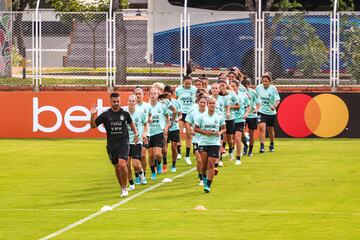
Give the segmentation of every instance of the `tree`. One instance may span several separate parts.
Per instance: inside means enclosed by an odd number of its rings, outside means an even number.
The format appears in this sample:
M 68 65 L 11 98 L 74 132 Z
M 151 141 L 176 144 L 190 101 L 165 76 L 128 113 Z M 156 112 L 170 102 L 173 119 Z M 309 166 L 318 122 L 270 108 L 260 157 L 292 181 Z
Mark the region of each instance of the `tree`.
M 26 48 L 24 42 L 24 36 L 23 38 L 24 32 L 22 20 L 23 14 L 21 13 L 14 13 L 14 17 L 15 19 L 13 23 L 13 34 L 16 40 L 18 51 L 21 57 L 22 75 L 23 79 L 27 78 L 26 77 Z M 36 1 L 34 0 L 13 0 L 12 5 L 12 10 L 18 12 L 23 12 L 27 6 L 28 4 L 32 4 Z

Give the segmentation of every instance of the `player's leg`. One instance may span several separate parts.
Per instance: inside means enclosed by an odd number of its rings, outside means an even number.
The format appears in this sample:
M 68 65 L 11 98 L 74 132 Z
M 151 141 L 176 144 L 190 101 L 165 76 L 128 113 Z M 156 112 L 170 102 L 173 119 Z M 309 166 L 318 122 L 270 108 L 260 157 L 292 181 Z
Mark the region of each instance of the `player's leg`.
M 236 153 L 236 159 L 235 163 L 236 165 L 240 165 L 241 163 L 241 158 L 242 146 L 241 142 L 242 138 L 242 132 L 243 130 L 240 125 L 243 123 L 239 123 L 238 129 L 236 129 L 235 136 Z
M 259 131 L 260 147 L 260 153 L 264 153 L 265 151 L 264 142 L 265 144 L 266 128 L 266 119 L 264 115 L 259 113 L 258 118 L 258 123 L 259 121 L 258 127 Z
M 150 141 L 149 143 L 148 154 L 149 164 L 151 171 L 151 179 L 154 180 L 156 179 L 155 165 L 154 156 L 154 146 L 153 148 L 151 144 L 150 146 Z M 151 142 L 151 138 L 150 136 L 150 140 Z
M 214 177 L 215 175 L 215 163 L 219 157 L 219 147 L 215 146 L 210 146 L 209 145 L 207 155 L 208 153 L 208 171 L 206 185 L 204 183 L 204 191 L 208 193 L 210 192 L 210 188 Z
M 199 150 L 201 162 L 201 172 L 204 186 L 205 185 L 207 181 L 207 177 L 208 161 L 208 155 L 204 148 L 204 146 L 199 146 Z
M 171 172 L 176 172 L 176 164 L 178 152 L 177 149 L 178 143 L 179 142 L 171 141 L 171 145 L 172 159 L 172 163 Z
M 170 133 L 169 131 L 169 136 L 166 138 L 164 138 L 164 147 L 162 149 L 162 160 L 163 162 L 162 167 L 162 171 L 164 174 L 167 170 L 167 160 L 168 148 L 168 144 L 170 141 Z
M 251 157 L 252 157 L 253 153 L 252 154 L 255 138 L 255 132 L 257 129 L 257 119 L 255 118 L 250 118 L 248 122 L 249 134 L 249 145 L 248 156 Z
M 130 153 L 128 158 L 126 162 L 127 162 L 127 169 L 129 185 L 128 190 L 130 191 L 135 189 L 135 186 L 134 181 L 132 175 L 132 168 L 131 170 L 132 164 L 131 153 L 133 149 L 132 150 L 133 146 L 132 148 L 133 145 L 131 145 L 130 148 Z
M 270 142 L 269 151 L 272 152 L 274 151 L 275 132 L 274 126 L 275 124 L 276 115 L 268 115 L 267 124 L 267 128 L 269 135 Z
M 132 164 L 134 169 L 135 175 L 135 184 L 139 184 L 144 183 L 144 179 L 143 170 L 141 164 L 141 155 L 142 145 L 140 144 L 136 144 L 138 145 L 134 145 L 134 149 L 132 152 L 130 151 L 132 154 L 131 156 L 132 160 Z
M 230 160 L 234 160 L 234 151 L 233 153 L 234 147 L 234 140 L 235 126 L 234 120 L 227 120 L 226 123 L 226 142 L 228 143 L 229 149 Z
M 147 161 L 146 154 L 147 156 L 147 150 L 148 144 L 145 145 L 147 146 L 143 146 L 141 150 L 141 165 L 143 170 L 144 176 L 145 177 L 146 177 Z
M 195 156 L 197 164 L 197 167 L 198 177 L 200 181 L 199 184 L 200 185 L 202 186 L 203 184 L 202 165 L 201 155 L 198 148 L 198 144 L 197 143 L 193 143 L 193 153 Z

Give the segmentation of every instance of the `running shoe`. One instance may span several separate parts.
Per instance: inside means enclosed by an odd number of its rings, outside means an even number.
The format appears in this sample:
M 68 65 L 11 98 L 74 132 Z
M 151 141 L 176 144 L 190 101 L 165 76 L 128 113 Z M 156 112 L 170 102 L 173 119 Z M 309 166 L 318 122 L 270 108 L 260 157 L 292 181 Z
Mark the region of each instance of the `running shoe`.
M 135 184 L 138 185 L 142 182 L 141 181 L 140 177 L 135 177 Z
M 125 188 L 123 188 L 121 192 L 120 197 L 123 198 L 128 196 L 128 190 Z
M 167 172 L 167 166 L 168 165 L 164 164 L 163 163 L 162 172 L 163 173 Z
M 142 184 L 145 185 L 147 184 L 147 180 L 145 176 L 142 181 Z
M 200 179 L 199 186 L 204 186 L 204 182 L 205 181 L 201 180 Z
M 186 157 L 185 160 L 186 164 L 191 165 L 192 163 L 190 157 Z
M 240 160 L 236 160 L 235 163 L 235 165 L 241 165 L 241 161 Z
M 244 144 L 243 150 L 243 154 L 246 155 L 248 150 L 248 145 L 246 144 Z
M 175 173 L 176 171 L 176 167 L 172 167 L 171 170 L 172 173 Z
M 154 180 L 156 180 L 157 176 L 156 173 L 152 173 L 151 175 L 151 179 Z
M 203 185 L 207 185 L 207 178 L 203 178 L 203 179 L 202 182 L 203 180 Z
M 231 161 L 235 160 L 234 153 L 233 151 L 230 155 L 230 161 Z
M 178 154 L 177 156 L 177 160 L 180 160 L 182 158 L 181 154 Z
M 270 145 L 269 150 L 270 152 L 274 152 L 275 150 L 274 151 L 274 146 Z
M 266 150 L 262 147 L 261 147 L 259 152 L 262 153 L 266 152 L 264 151 Z
M 252 157 L 253 156 L 252 152 L 249 152 L 248 155 L 248 157 Z
M 204 191 L 207 193 L 211 192 L 210 191 L 210 187 L 208 185 L 204 185 Z
M 157 173 L 158 175 L 162 173 L 162 168 L 161 164 L 159 164 L 155 167 L 157 168 Z
M 219 161 L 219 165 L 218 163 L 219 167 L 223 167 L 224 165 L 222 161 Z
M 135 190 L 135 185 L 130 185 L 127 190 L 130 191 Z

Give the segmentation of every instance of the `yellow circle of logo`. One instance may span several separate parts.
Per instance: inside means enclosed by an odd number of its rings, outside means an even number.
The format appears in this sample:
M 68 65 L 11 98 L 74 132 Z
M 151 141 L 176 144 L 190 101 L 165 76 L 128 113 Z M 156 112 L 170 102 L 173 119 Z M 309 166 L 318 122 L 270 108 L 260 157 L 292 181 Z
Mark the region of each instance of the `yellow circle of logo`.
M 307 105 L 304 112 L 305 122 L 308 128 L 316 135 L 320 137 L 332 137 L 336 136 L 342 132 L 345 128 L 348 122 L 349 118 L 349 112 L 347 107 L 343 100 L 335 95 L 331 94 L 320 94 L 311 99 Z

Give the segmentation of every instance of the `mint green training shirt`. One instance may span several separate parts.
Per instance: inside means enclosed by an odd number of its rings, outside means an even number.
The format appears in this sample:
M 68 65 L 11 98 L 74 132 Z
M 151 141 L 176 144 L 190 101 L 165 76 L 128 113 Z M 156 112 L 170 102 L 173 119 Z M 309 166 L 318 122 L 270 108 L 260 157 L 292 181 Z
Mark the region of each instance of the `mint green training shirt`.
M 280 97 L 277 90 L 275 86 L 271 85 L 266 89 L 264 88 L 263 84 L 261 84 L 256 87 L 256 91 L 261 101 L 261 106 L 258 112 L 269 115 L 276 115 L 277 112 L 275 108 L 275 110 L 271 110 L 270 106 L 272 106 L 274 105 L 276 101 L 280 100 Z
M 180 103 L 182 111 L 182 113 L 183 113 L 187 114 L 190 109 L 195 103 L 196 94 L 197 88 L 194 86 L 192 86 L 188 89 L 187 89 L 182 86 L 178 86 L 175 91 L 177 98 Z
M 224 124 L 225 126 L 225 121 L 223 117 L 215 111 L 212 115 L 209 115 L 207 111 L 200 116 L 200 117 L 196 119 L 195 125 L 197 125 L 200 129 L 208 131 L 219 131 Z M 199 145 L 200 146 L 219 146 L 221 145 L 220 141 L 222 136 L 218 136 L 214 135 L 209 136 L 202 134 L 201 135 Z

